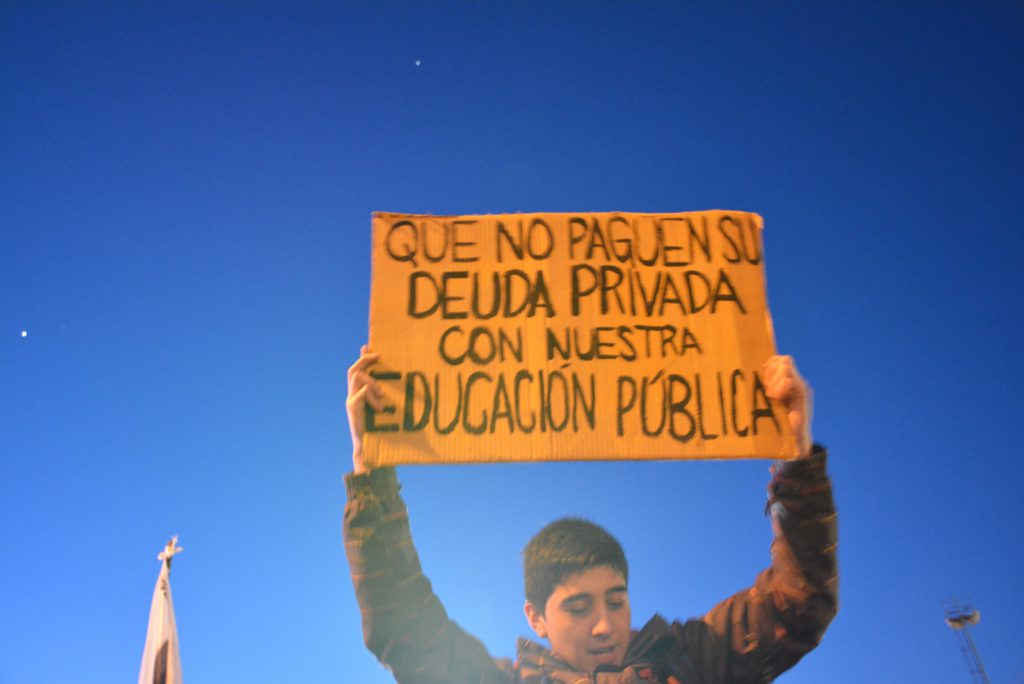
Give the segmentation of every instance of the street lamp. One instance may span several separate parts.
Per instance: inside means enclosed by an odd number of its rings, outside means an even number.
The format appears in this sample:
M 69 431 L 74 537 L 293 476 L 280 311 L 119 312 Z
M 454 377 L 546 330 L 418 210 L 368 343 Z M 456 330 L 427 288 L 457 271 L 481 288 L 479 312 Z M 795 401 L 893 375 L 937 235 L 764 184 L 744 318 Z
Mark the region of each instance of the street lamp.
M 959 635 L 962 650 L 968 662 L 968 668 L 973 680 L 982 684 L 990 684 L 988 677 L 973 639 L 970 632 L 970 626 L 978 624 L 980 620 L 980 611 L 965 603 L 955 603 L 946 610 L 945 623 Z

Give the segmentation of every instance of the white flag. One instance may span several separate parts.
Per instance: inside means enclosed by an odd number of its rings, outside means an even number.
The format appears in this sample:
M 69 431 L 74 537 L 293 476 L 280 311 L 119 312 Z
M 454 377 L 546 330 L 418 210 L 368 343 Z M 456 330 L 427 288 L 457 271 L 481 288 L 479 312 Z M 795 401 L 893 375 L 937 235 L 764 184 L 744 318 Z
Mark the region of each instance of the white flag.
M 175 536 L 158 556 L 162 564 L 152 600 L 147 635 L 138 682 L 142 684 L 182 684 L 182 679 L 179 649 L 169 578 L 171 558 L 183 549 L 176 546 L 177 538 Z

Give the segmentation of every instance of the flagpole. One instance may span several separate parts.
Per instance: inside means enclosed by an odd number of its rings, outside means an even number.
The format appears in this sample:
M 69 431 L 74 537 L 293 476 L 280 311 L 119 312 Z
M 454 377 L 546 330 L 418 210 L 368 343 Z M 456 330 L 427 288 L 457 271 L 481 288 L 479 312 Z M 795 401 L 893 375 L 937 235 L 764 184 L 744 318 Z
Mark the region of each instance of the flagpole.
M 161 562 L 161 568 L 152 599 L 147 633 L 138 682 L 142 684 L 182 684 L 182 678 L 177 633 L 169 577 L 173 557 L 184 549 L 177 546 L 178 537 L 174 535 L 157 557 Z

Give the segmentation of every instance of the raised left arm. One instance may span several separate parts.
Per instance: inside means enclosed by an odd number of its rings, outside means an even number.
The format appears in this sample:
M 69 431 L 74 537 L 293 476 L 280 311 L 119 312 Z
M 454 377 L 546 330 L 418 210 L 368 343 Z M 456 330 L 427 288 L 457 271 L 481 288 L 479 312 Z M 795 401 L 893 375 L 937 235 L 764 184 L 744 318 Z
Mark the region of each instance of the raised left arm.
M 774 535 L 771 566 L 759 573 L 753 585 L 718 604 L 701 619 L 672 626 L 690 650 L 690 661 L 708 682 L 769 682 L 815 647 L 838 610 L 838 584 L 836 555 L 837 527 L 830 480 L 826 473 L 826 450 L 811 442 L 811 392 L 790 357 L 776 356 L 765 364 L 766 390 L 770 399 L 782 403 L 800 446 L 801 457 L 774 465 L 768 491 L 768 504 Z

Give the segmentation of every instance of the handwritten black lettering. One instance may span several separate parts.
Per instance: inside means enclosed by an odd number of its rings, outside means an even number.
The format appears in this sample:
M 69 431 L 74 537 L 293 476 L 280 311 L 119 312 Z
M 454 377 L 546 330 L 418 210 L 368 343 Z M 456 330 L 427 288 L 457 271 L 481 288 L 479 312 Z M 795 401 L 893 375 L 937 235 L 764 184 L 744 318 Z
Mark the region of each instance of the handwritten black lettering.
M 681 271 L 624 269 L 613 265 L 593 266 L 589 264 L 575 264 L 570 269 L 570 309 L 573 316 L 584 315 L 584 303 L 588 304 L 586 314 L 627 314 L 633 316 L 647 316 L 686 315 L 699 312 L 710 306 L 710 313 L 716 313 L 721 302 L 730 302 L 744 315 L 746 310 L 735 287 L 724 269 L 719 269 L 710 276 L 696 270 Z
M 666 433 L 673 439 L 682 443 L 689 442 L 699 434 L 702 440 L 716 439 L 720 435 L 709 431 L 708 426 L 717 423 L 723 426 L 722 434 L 729 434 L 725 416 L 729 415 L 732 434 L 744 437 L 758 434 L 758 421 L 768 420 L 778 435 L 782 430 L 771 408 L 764 386 L 757 372 L 747 374 L 741 369 L 735 369 L 730 373 L 728 382 L 724 382 L 722 372 L 716 372 L 712 380 L 719 403 L 704 402 L 708 377 L 700 372 L 687 376 L 659 372 L 651 376 L 619 375 L 616 381 L 616 433 L 620 436 L 639 432 L 649 437 L 658 437 Z M 740 415 L 747 419 L 741 428 Z
M 555 313 L 544 272 L 539 270 L 529 273 L 520 269 L 491 273 L 489 290 L 485 291 L 486 275 L 479 272 L 457 271 L 446 271 L 439 276 L 425 271 L 416 271 L 410 274 L 406 313 L 413 318 L 425 318 L 439 312 L 442 319 L 465 319 L 469 317 L 486 320 L 500 314 L 504 319 L 524 315 L 531 318 L 541 312 L 552 318 Z
M 517 327 L 511 331 L 501 328 L 493 330 L 485 326 L 474 326 L 467 334 L 460 324 L 448 328 L 440 335 L 438 346 L 438 353 L 442 360 L 449 365 L 456 366 L 467 360 L 476 365 L 486 365 L 496 361 L 504 362 L 510 360 L 514 360 L 520 363 L 524 361 L 524 343 L 523 330 Z
M 453 376 L 416 370 L 405 372 L 378 372 L 373 376 L 386 381 L 400 381 L 401 421 L 382 423 L 379 414 L 394 415 L 399 409 L 389 405 L 382 413 L 367 407 L 367 432 L 420 432 L 432 427 L 439 434 L 457 433 L 472 436 L 490 434 L 509 435 L 514 433 L 595 431 L 598 420 L 598 399 L 596 375 L 561 370 L 549 371 L 522 368 L 512 372 L 489 373 L 480 369 L 464 376 L 460 371 Z M 443 406 L 452 412 L 449 416 L 441 416 Z
M 390 226 L 385 237 L 385 251 L 391 259 L 401 262 L 409 262 L 415 267 L 419 267 L 418 256 L 422 256 L 427 262 L 438 263 L 448 260 L 457 263 L 478 262 L 481 256 L 475 253 L 477 242 L 468 237 L 473 235 L 477 221 L 472 219 L 458 219 L 451 221 L 441 221 L 423 220 L 418 223 L 407 218 L 395 222 Z

